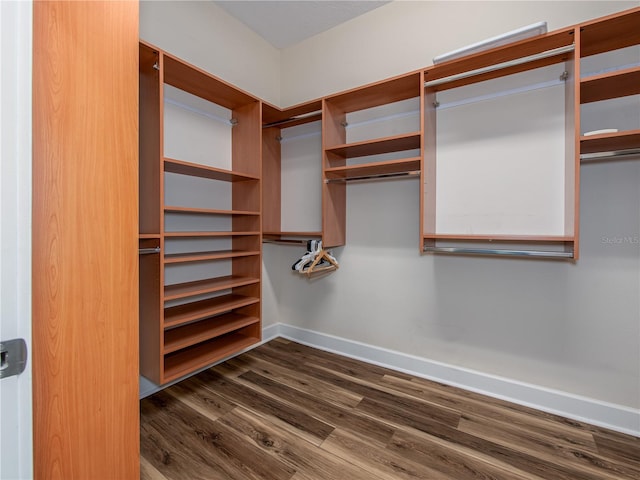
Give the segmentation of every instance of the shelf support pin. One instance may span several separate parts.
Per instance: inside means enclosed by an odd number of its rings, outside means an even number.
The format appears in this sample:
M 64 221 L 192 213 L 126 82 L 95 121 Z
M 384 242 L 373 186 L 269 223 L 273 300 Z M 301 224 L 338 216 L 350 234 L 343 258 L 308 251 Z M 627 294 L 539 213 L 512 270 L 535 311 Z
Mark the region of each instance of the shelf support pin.
M 563 81 L 566 81 L 569 77 L 569 73 L 568 71 L 564 71 L 560 76 L 559 79 Z
M 348 126 L 348 122 L 344 121 L 342 121 L 341 120 L 340 125 L 345 128 Z
M 436 100 L 436 101 L 433 102 L 433 106 L 436 108 L 438 108 L 440 106 L 440 102 Z
M 239 123 L 238 119 L 234 118 L 230 118 L 232 119 L 229 119 L 229 124 L 230 122 L 231 126 L 235 126 L 239 124 Z
M 275 137 L 278 142 L 281 142 L 283 139 L 284 138 L 280 135 L 278 135 Z
M 152 67 L 156 70 L 158 70 L 159 72 L 160 69 L 158 61 L 156 61 L 153 65 Z

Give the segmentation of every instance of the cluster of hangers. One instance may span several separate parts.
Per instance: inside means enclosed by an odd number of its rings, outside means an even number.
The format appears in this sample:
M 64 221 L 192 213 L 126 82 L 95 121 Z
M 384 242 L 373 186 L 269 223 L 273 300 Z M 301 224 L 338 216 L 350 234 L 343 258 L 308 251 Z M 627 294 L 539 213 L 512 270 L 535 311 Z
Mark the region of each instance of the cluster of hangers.
M 292 270 L 304 275 L 310 276 L 314 274 L 325 272 L 325 273 L 339 268 L 338 262 L 329 251 L 323 249 L 321 240 L 307 240 L 307 252 L 298 260 L 292 265 Z

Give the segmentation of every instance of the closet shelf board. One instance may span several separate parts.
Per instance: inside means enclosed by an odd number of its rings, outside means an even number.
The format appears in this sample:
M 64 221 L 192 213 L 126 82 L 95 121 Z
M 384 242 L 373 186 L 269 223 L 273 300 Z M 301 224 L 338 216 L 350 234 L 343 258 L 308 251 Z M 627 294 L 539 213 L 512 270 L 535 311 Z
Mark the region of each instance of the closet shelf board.
M 580 136 L 580 153 L 584 154 L 593 153 L 624 150 L 635 148 L 640 148 L 640 129 L 633 130 L 611 133 L 589 136 Z
M 251 256 L 260 255 L 260 251 L 230 250 L 218 250 L 220 251 L 198 252 L 181 253 L 171 254 L 165 254 L 165 264 L 182 263 L 215 260 L 226 259 L 238 257 Z
M 238 232 L 228 231 L 221 231 L 209 232 L 203 231 L 197 232 L 165 232 L 165 238 L 180 238 L 209 237 L 220 237 L 243 236 L 247 236 L 260 235 L 259 231 Z
M 231 182 L 259 180 L 259 177 L 240 173 L 208 166 L 169 158 L 164 158 L 164 171 L 171 173 L 216 180 Z
M 357 177 L 371 175 L 378 175 L 393 174 L 409 172 L 420 171 L 421 165 L 421 161 L 420 157 L 411 157 L 413 158 L 368 163 L 350 166 L 326 168 L 325 173 L 327 179 L 347 179 L 351 177 Z
M 326 152 L 349 158 L 354 158 L 364 156 L 396 152 L 416 149 L 420 148 L 421 137 L 420 132 L 414 132 L 412 133 L 404 134 L 364 141 L 339 145 L 332 147 L 326 149 Z
M 210 209 L 200 208 L 187 207 L 173 206 L 165 206 L 163 210 L 167 213 L 197 214 L 210 215 L 260 215 L 260 213 L 255 211 L 233 210 Z
M 191 322 L 203 319 L 231 311 L 231 310 L 255 304 L 261 300 L 257 297 L 253 297 L 233 294 L 229 294 L 221 296 L 171 307 L 165 308 L 164 328 L 167 329 Z
M 234 275 L 226 276 L 195 281 L 169 285 L 164 285 L 164 300 L 167 301 L 210 293 L 258 283 L 260 282 L 260 278 Z
M 640 67 L 636 66 L 631 68 L 589 77 L 581 79 L 580 94 L 582 104 L 640 94 Z
M 164 383 L 177 379 L 189 373 L 232 355 L 259 342 L 260 338 L 237 333 L 229 333 L 229 334 L 209 340 L 197 345 L 165 356 L 164 361 Z

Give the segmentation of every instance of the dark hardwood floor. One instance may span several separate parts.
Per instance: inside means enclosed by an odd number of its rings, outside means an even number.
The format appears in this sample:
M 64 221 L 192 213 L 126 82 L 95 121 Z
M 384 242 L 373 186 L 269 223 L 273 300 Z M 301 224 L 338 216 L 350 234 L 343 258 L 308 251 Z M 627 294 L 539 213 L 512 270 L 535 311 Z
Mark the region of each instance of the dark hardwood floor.
M 640 439 L 527 408 L 303 346 L 283 339 L 277 339 L 141 401 L 141 470 L 143 479 L 272 480 L 493 479 L 593 480 L 598 479 L 640 479 Z

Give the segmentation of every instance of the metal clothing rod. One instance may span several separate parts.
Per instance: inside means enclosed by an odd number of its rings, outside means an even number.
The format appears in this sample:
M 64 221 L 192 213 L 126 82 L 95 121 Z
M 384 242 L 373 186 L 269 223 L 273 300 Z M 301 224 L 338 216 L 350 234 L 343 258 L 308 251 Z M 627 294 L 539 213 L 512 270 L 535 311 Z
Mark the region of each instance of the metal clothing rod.
M 628 149 L 615 151 L 601 152 L 585 154 L 581 154 L 580 157 L 581 160 L 590 160 L 603 159 L 615 157 L 634 156 L 640 155 L 640 148 L 636 148 L 632 149 Z
M 330 179 L 326 179 L 324 183 L 343 183 L 347 182 L 369 180 L 390 178 L 399 177 L 414 177 L 420 175 L 420 171 L 412 171 L 410 172 L 401 172 L 395 173 L 379 174 L 360 176 L 344 178 Z
M 155 247 L 151 248 L 141 248 L 139 249 L 139 253 L 140 255 L 149 254 L 153 254 L 160 253 L 161 251 L 160 247 Z
M 267 128 L 276 126 L 288 123 L 294 121 L 299 120 L 318 115 L 322 115 L 322 110 L 318 110 L 316 111 L 302 114 L 290 117 L 286 119 L 262 125 L 262 128 Z
M 474 76 L 499 70 L 527 63 L 546 58 L 575 50 L 574 49 L 574 44 L 565 46 L 532 55 L 500 63 L 453 75 L 430 81 L 424 83 L 424 87 L 430 87 Z
M 422 248 L 424 252 L 436 253 L 457 254 L 484 255 L 516 256 L 550 258 L 573 258 L 573 252 L 547 251 L 523 250 L 486 249 L 459 247 L 434 247 L 426 246 Z
M 263 238 L 262 241 L 264 243 L 278 244 L 289 245 L 301 245 L 306 246 L 307 242 L 307 240 L 303 240 L 283 239 L 271 239 Z

